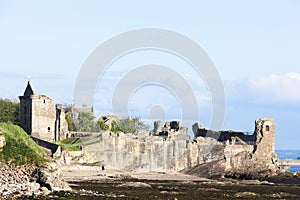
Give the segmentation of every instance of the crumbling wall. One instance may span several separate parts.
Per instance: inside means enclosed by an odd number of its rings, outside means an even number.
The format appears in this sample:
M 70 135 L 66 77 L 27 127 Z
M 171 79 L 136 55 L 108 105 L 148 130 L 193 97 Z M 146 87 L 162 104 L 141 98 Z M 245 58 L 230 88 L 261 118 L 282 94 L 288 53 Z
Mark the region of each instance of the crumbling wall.
M 156 171 L 160 172 L 175 171 L 181 170 L 197 162 L 198 158 L 194 156 L 196 151 L 191 150 L 191 147 L 196 145 L 196 143 L 191 143 L 187 134 L 187 129 L 181 127 L 174 123 L 170 127 L 167 122 L 167 126 L 163 128 L 167 133 L 167 137 L 161 137 L 158 133 L 162 131 L 157 131 L 157 135 L 141 134 L 133 134 L 115 133 L 107 131 L 102 134 L 102 141 L 92 145 L 84 146 L 83 149 L 84 159 L 83 157 L 82 162 L 94 163 L 99 162 L 109 168 L 121 170 L 138 171 Z
M 107 168 L 132 171 L 156 171 L 160 172 L 173 171 L 178 171 L 185 168 L 186 166 L 187 155 L 184 155 L 188 149 L 187 146 L 187 140 L 177 137 L 171 137 L 165 138 L 158 136 L 139 137 L 133 134 L 115 133 L 107 131 L 102 134 L 102 141 L 92 145 L 84 146 L 83 149 L 84 158 L 82 162 L 92 163 L 99 162 Z
M 255 123 L 255 131 L 254 135 L 256 139 L 256 143 L 255 147 L 254 152 L 253 152 L 256 158 L 260 160 L 266 160 L 266 161 L 270 160 L 274 158 L 275 150 L 275 124 L 273 120 L 274 119 L 266 118 L 261 118 L 263 119 L 256 120 Z
M 57 141 L 65 139 L 67 136 L 69 131 L 68 130 L 68 124 L 65 118 L 65 114 L 64 110 L 62 106 L 62 104 L 56 104 L 55 108 L 56 108 L 55 128 L 54 135 L 55 141 Z
M 243 174 L 252 174 L 257 172 L 274 171 L 276 167 L 274 160 L 276 157 L 274 151 L 274 125 L 272 120 L 266 119 L 261 119 L 256 121 L 256 128 L 254 134 L 250 138 L 248 142 L 243 141 L 245 135 L 238 132 L 227 131 L 219 132 L 220 134 L 224 133 L 224 138 L 219 141 L 216 138 L 207 136 L 206 137 L 198 136 L 192 142 L 189 138 L 186 128 L 180 126 L 180 124 L 175 122 L 168 122 L 162 127 L 160 122 L 154 122 L 154 130 L 147 134 L 134 134 L 114 133 L 107 131 L 102 134 L 102 140 L 97 143 L 83 147 L 83 155 L 82 162 L 91 163 L 99 162 L 107 168 L 122 170 L 150 172 L 148 171 L 165 172 L 184 171 L 190 173 L 195 173 L 202 176 L 212 177 L 217 176 L 237 176 Z M 266 146 L 269 152 L 264 152 Z M 197 129 L 202 128 L 201 126 L 197 125 Z
M 229 130 L 227 131 L 219 131 L 209 130 L 202 127 L 199 123 L 195 123 L 193 126 L 194 138 L 201 137 L 210 137 L 215 139 L 219 141 L 220 142 L 225 142 L 229 141 L 231 143 L 235 140 L 235 143 L 248 144 L 253 144 L 256 142 L 256 138 L 254 134 L 250 135 L 246 135 L 245 133 L 236 131 Z M 235 138 L 241 139 L 240 140 L 233 139 Z
M 277 156 L 275 153 L 275 124 L 273 119 L 267 118 L 262 118 L 255 121 L 255 130 L 253 135 L 255 139 L 255 144 L 250 146 L 248 150 L 235 155 L 231 154 L 231 158 L 226 160 L 227 162 L 227 171 L 231 171 L 231 173 L 240 174 L 251 174 L 260 173 L 264 174 L 269 173 L 275 173 L 279 169 L 279 165 Z
M 210 162 L 200 165 L 195 168 L 187 172 L 193 174 L 210 177 L 215 176 L 241 177 L 244 178 L 256 178 L 268 176 L 273 175 L 279 169 L 279 165 L 277 157 L 274 150 L 275 138 L 275 129 L 274 120 L 267 118 L 263 118 L 255 121 L 255 129 L 254 133 L 249 141 L 256 141 L 251 143 L 242 141 L 245 139 L 240 133 L 232 132 L 232 135 L 229 134 L 226 141 L 220 140 L 226 145 L 223 152 L 224 158 Z M 217 133 L 222 134 L 222 131 Z
M 187 134 L 187 129 L 181 126 L 181 124 L 174 121 L 172 122 L 168 122 L 162 127 L 160 122 L 155 122 L 154 130 L 147 134 L 134 134 L 114 133 L 107 131 L 102 134 L 102 140 L 97 143 L 83 147 L 83 157 L 80 162 L 90 163 L 94 163 L 98 162 L 105 166 L 106 169 L 110 168 L 119 170 L 140 171 L 147 172 L 151 171 L 164 172 L 169 172 L 180 171 L 200 164 L 217 160 L 224 158 L 224 149 L 225 145 L 212 138 L 199 137 L 192 142 Z M 165 136 L 161 134 L 165 132 Z

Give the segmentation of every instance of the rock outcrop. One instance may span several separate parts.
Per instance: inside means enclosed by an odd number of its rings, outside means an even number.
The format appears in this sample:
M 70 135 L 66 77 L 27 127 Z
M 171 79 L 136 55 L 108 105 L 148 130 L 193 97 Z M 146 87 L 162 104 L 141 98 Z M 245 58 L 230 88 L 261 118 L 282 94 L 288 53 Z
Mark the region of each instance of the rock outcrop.
M 42 168 L 37 168 L 32 174 L 32 176 L 30 180 L 39 183 L 42 187 L 46 187 L 48 190 L 53 191 L 70 191 L 72 190 L 67 183 L 62 180 L 60 176 L 60 166 L 55 162 L 53 162 Z
M 23 167 L 4 164 L 0 164 L 0 197 L 7 198 L 17 197 L 28 198 L 41 195 L 42 196 L 49 194 L 50 191 L 47 188 L 41 187 L 39 183 L 30 181 L 31 171 L 34 169 L 30 167 Z
M 70 191 L 71 189 L 67 184 L 60 179 L 59 172 L 57 169 L 56 164 L 50 164 L 44 168 L 39 168 L 31 166 L 29 167 L 20 166 L 16 166 L 12 164 L 8 164 L 0 163 L 0 199 L 13 198 L 29 199 L 34 197 L 45 196 L 54 191 Z

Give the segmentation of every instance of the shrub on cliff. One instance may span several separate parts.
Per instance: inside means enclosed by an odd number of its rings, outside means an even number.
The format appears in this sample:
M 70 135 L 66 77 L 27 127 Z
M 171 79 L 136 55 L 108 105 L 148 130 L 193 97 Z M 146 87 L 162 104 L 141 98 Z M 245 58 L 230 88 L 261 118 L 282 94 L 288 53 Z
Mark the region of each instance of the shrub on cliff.
M 0 152 L 0 162 L 15 163 L 13 164 L 22 165 L 28 165 L 35 164 L 37 165 L 42 164 L 46 162 L 45 156 L 46 154 L 44 150 L 36 144 L 24 130 L 18 126 L 9 124 L 0 123 L 0 130 L 4 135 L 5 136 L 6 144 L 4 147 L 2 152 Z

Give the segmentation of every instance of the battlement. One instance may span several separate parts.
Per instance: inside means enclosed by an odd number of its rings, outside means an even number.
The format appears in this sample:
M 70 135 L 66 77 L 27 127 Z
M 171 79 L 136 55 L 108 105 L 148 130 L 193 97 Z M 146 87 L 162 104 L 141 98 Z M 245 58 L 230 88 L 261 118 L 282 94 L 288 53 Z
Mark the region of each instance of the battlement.
M 162 126 L 162 122 L 160 121 L 155 121 L 154 124 L 154 128 L 150 133 L 150 135 L 155 136 L 160 136 L 165 138 L 170 137 L 177 136 L 187 137 L 185 138 L 189 139 L 187 132 L 188 129 L 186 127 L 182 127 L 182 125 L 180 121 L 169 121 L 165 122 L 164 126 Z

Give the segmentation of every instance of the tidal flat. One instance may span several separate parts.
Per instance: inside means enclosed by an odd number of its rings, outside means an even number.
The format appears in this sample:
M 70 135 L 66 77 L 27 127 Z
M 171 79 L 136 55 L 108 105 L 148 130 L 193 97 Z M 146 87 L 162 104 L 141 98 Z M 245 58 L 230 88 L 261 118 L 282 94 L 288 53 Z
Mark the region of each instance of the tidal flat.
M 58 192 L 50 194 L 47 199 L 110 199 L 190 199 L 268 199 L 300 199 L 300 184 L 290 183 L 281 184 L 279 183 L 272 183 L 265 181 L 254 181 L 248 180 L 240 181 L 227 179 L 222 181 L 218 180 L 206 182 L 206 181 L 191 181 L 159 180 L 145 180 L 128 178 L 128 179 L 113 179 L 86 181 L 73 181 L 69 182 L 73 188 L 73 192 Z

